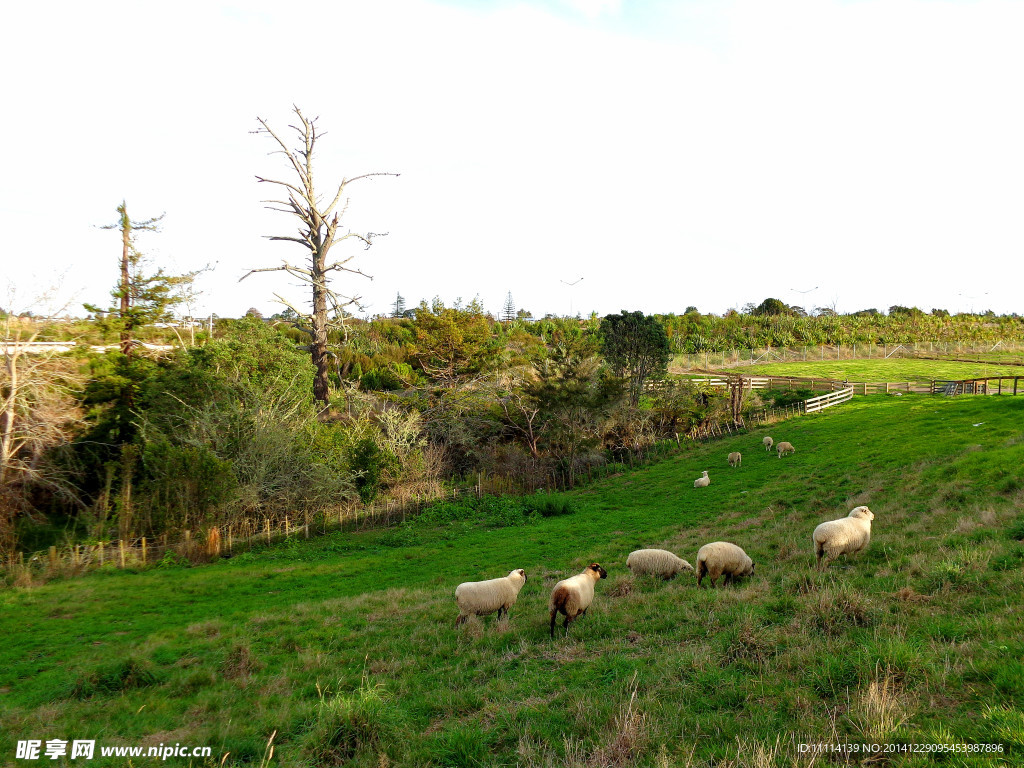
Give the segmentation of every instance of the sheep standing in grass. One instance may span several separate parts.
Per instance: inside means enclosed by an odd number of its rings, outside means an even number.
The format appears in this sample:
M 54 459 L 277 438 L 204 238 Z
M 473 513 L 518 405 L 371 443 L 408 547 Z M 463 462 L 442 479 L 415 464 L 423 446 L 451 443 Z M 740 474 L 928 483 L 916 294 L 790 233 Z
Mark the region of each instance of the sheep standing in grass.
M 584 615 L 594 598 L 594 586 L 599 579 L 607 578 L 607 571 L 597 563 L 592 563 L 580 574 L 558 582 L 552 591 L 549 603 L 550 623 L 550 636 L 554 639 L 554 630 L 557 614 L 561 613 L 565 616 L 564 627 L 567 634 L 569 622 L 579 616 Z
M 527 578 L 524 569 L 515 569 L 508 576 L 484 581 L 462 583 L 455 589 L 455 597 L 460 613 L 455 623 L 456 628 L 465 622 L 469 615 L 486 615 L 497 611 L 499 620 L 508 613 L 510 607 L 516 603 L 519 592 L 525 583 Z
M 730 467 L 737 467 L 741 466 L 742 456 L 740 452 L 731 452 L 728 456 L 728 462 Z
M 695 480 L 694 483 L 694 488 L 698 488 L 707 487 L 710 483 L 710 479 L 707 471 L 702 471 L 702 477 Z
M 698 552 L 696 570 L 698 587 L 705 575 L 709 577 L 714 588 L 719 577 L 725 575 L 724 584 L 728 584 L 738 578 L 754 574 L 754 564 L 750 557 L 737 545 L 727 542 L 715 542 L 702 546 Z
M 815 528 L 812 536 L 818 568 L 823 569 L 840 555 L 856 553 L 866 548 L 870 540 L 871 525 L 874 515 L 867 506 L 858 506 L 846 517 L 822 523 Z
M 781 442 L 776 446 L 778 457 L 780 458 L 784 455 L 795 453 L 795 447 L 791 443 L 787 442 Z
M 771 452 L 774 442 L 773 438 L 770 436 L 765 436 L 762 441 L 765 448 L 766 452 Z
M 669 551 L 661 549 L 640 549 L 630 553 L 626 562 L 627 567 L 635 575 L 654 575 L 668 580 L 683 572 L 693 572 L 694 568 L 687 562 Z

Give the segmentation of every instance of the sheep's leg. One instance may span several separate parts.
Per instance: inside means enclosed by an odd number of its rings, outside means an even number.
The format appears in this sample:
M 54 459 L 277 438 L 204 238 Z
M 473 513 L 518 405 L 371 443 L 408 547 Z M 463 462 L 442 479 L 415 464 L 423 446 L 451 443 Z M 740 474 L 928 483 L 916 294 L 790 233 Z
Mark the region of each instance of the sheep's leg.
M 500 606 L 497 612 L 497 620 L 500 621 L 503 616 L 507 614 L 507 609 L 505 605 Z
M 557 610 L 552 610 L 550 613 L 550 635 L 551 639 L 554 639 L 554 630 L 556 622 L 557 614 Z
M 457 627 L 464 623 L 468 619 L 468 615 L 464 614 L 460 614 L 455 623 L 455 627 Z

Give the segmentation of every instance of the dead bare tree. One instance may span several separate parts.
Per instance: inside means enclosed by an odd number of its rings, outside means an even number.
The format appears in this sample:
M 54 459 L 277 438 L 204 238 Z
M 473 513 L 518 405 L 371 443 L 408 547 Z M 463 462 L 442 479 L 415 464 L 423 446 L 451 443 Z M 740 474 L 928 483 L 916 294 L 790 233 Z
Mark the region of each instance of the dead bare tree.
M 368 250 L 374 238 L 386 233 L 361 234 L 350 231 L 339 233 L 340 220 L 348 206 L 347 197 L 338 209 L 348 183 L 376 176 L 399 176 L 395 173 L 370 173 L 342 180 L 329 204 L 324 207 L 314 187 L 314 154 L 317 140 L 324 134 L 318 131 L 315 118 L 307 119 L 296 105 L 294 112 L 298 118 L 298 124 L 289 126 L 298 134 L 300 147 L 292 150 L 263 118 L 256 118 L 262 127 L 253 133 L 269 135 L 280 148 L 270 154 L 284 154 L 298 179 L 297 183 L 256 176 L 258 182 L 278 185 L 287 195 L 287 200 L 265 200 L 268 209 L 294 215 L 300 220 L 298 236 L 267 236 L 271 240 L 298 243 L 310 252 L 305 266 L 297 266 L 285 261 L 279 266 L 249 270 L 239 281 L 256 272 L 282 271 L 308 285 L 312 292 L 311 311 L 301 311 L 276 293 L 276 298 L 294 311 L 298 318 L 291 323 L 310 336 L 309 349 L 315 369 L 313 392 L 315 398 L 326 408 L 329 404 L 328 330 L 333 327 L 344 327 L 345 309 L 350 306 L 361 307 L 359 295 L 341 295 L 330 287 L 330 279 L 333 272 L 345 272 L 373 279 L 360 270 L 347 266 L 355 255 L 332 262 L 328 262 L 328 253 L 333 246 L 351 238 L 361 241 Z
M 52 350 L 41 350 L 33 347 L 45 323 L 20 315 L 15 309 L 15 291 L 12 284 L 8 288 L 7 311 L 0 320 L 0 357 L 2 361 L 0 368 L 0 557 L 12 551 L 15 543 L 15 519 L 22 514 L 31 514 L 29 496 L 33 488 L 42 489 L 73 502 L 77 502 L 77 491 L 72 482 L 46 460 L 50 449 L 70 442 L 83 419 L 75 394 L 82 382 L 77 361 Z M 42 294 L 22 309 L 50 306 L 51 294 Z M 65 305 L 59 310 L 46 312 L 49 317 L 67 310 Z

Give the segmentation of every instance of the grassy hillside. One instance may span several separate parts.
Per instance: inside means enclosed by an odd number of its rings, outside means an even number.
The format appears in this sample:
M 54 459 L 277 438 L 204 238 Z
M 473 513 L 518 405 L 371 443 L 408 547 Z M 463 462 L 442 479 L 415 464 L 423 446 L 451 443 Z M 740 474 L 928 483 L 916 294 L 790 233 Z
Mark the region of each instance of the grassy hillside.
M 216 757 L 192 765 L 224 765 L 639 766 L 775 766 L 844 764 L 842 752 L 811 758 L 798 743 L 1002 744 L 1003 758 L 947 754 L 944 765 L 1020 765 L 1024 760 L 1024 636 L 1021 631 L 1024 578 L 1024 398 L 871 397 L 774 427 L 772 436 L 795 443 L 797 454 L 781 460 L 759 447 L 763 431 L 692 448 L 671 460 L 564 495 L 571 515 L 523 516 L 519 506 L 496 499 L 473 518 L 454 505 L 399 528 L 297 541 L 208 566 L 129 573 L 114 571 L 0 595 L 5 641 L 0 644 L 0 763 L 12 763 L 17 739 L 96 739 L 100 744 L 212 746 Z M 697 589 L 691 577 L 667 583 L 629 575 L 623 561 L 639 546 L 669 547 L 693 562 L 699 545 L 720 538 L 741 544 L 758 564 L 755 577 L 732 588 Z M 518 566 L 530 577 L 508 622 L 472 619 L 457 631 L 452 593 L 458 582 L 501 576 Z M 867 503 L 876 514 L 870 550 L 815 572 L 809 534 L 818 522 L 843 515 L 854 505 Z M 597 560 L 610 571 L 588 613 L 564 637 L 548 640 L 546 601 L 554 582 Z M 933 766 L 934 755 L 907 753 L 870 764 Z M 709 469 L 712 486 L 695 491 L 692 480 Z M 742 450 L 743 467 L 729 469 L 726 454 Z M 265 760 L 266 744 L 275 731 L 273 757 Z
M 1024 368 L 1012 365 L 929 360 L 908 358 L 892 358 L 877 360 L 835 360 L 755 364 L 734 370 L 744 375 L 766 375 L 843 379 L 854 381 L 881 382 L 930 381 L 937 379 L 958 380 L 991 376 L 1024 376 Z

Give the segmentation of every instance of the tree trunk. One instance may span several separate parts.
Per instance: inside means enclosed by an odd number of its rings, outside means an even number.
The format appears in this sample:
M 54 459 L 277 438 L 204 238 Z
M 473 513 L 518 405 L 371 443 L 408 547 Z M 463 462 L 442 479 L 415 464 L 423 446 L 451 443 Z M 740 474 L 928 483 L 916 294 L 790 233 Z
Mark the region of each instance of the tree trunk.
M 131 334 L 127 327 L 129 311 L 131 307 L 130 298 L 130 285 L 129 264 L 131 225 L 125 208 L 122 212 L 122 230 L 123 250 L 121 264 L 120 301 L 120 318 L 123 324 L 120 336 L 121 353 L 131 358 L 132 344 Z
M 316 400 L 322 403 L 325 409 L 329 406 L 329 375 L 327 341 L 327 314 L 326 295 L 322 286 L 314 283 L 313 290 L 313 306 L 312 325 L 313 337 L 311 345 L 312 362 L 315 368 L 314 379 L 314 396 Z
M 16 413 L 15 409 L 18 386 L 17 352 L 9 352 L 6 358 L 8 371 L 10 392 L 2 418 L 2 448 L 0 452 L 0 486 L 6 481 L 8 467 L 13 451 L 13 443 Z

